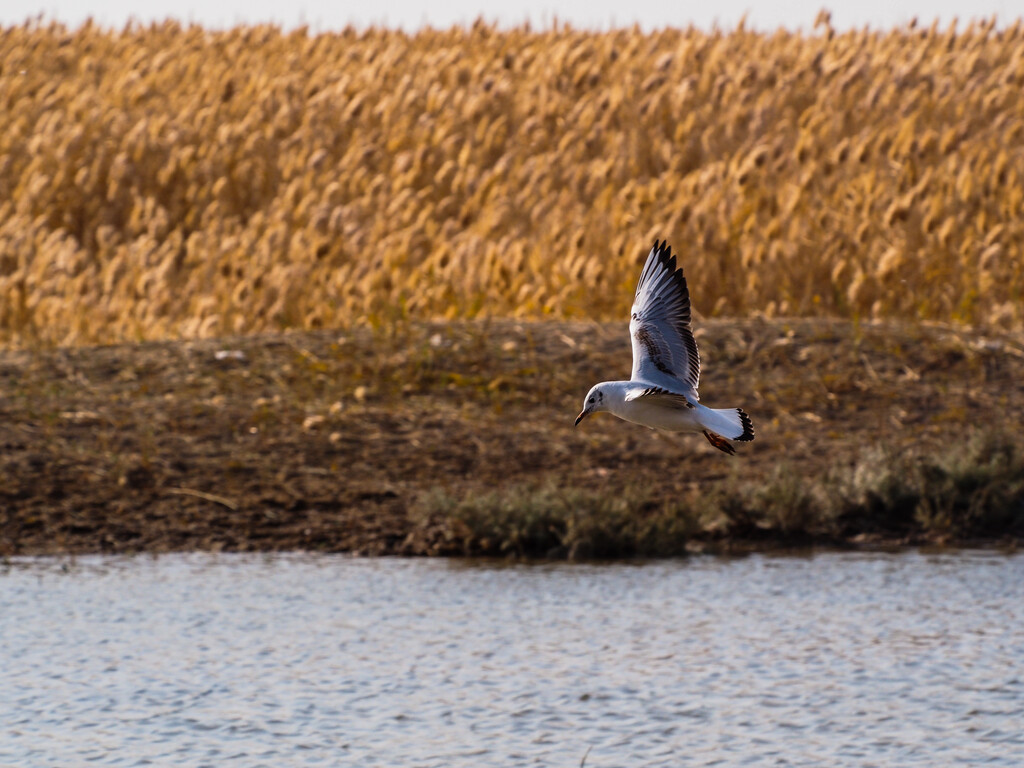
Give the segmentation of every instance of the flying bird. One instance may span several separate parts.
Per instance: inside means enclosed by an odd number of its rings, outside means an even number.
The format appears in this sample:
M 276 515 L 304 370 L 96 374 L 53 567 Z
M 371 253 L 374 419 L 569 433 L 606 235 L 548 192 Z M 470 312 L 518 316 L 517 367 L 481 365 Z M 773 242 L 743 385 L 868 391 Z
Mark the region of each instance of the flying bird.
M 735 449 L 729 441 L 750 441 L 754 439 L 754 430 L 749 416 L 741 408 L 711 409 L 700 404 L 698 392 L 700 365 L 698 350 L 692 331 L 689 293 L 684 275 L 666 242 L 655 242 L 640 276 L 631 310 L 630 329 L 633 359 L 630 381 L 607 381 L 596 384 L 588 392 L 581 412 L 575 421 L 576 426 L 589 414 L 606 411 L 624 420 L 657 429 L 678 432 L 701 432 L 715 448 L 734 455 Z

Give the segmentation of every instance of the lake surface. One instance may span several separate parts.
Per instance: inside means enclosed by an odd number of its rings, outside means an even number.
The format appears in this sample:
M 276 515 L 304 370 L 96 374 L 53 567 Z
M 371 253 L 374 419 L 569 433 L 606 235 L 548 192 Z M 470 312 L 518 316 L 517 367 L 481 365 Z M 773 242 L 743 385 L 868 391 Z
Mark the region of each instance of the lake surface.
M 1024 751 L 1024 556 L 969 552 L 949 554 L 832 554 L 711 558 L 614 565 L 528 565 L 316 556 L 185 555 L 129 558 L 29 559 L 0 564 L 0 765 L 353 766 L 580 766 L 684 766 L 692 765 L 867 766 L 1020 765 Z

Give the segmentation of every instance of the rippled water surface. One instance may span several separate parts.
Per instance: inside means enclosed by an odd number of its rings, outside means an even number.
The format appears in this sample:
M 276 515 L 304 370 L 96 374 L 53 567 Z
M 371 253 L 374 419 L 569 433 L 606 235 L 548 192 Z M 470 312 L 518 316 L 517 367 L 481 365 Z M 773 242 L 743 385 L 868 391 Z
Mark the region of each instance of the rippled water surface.
M 693 558 L 685 561 L 619 565 L 508 566 L 433 560 L 371 560 L 334 556 L 179 556 L 16 561 L 0 567 L 0 765 L 147 765 L 560 766 L 609 766 L 756 765 L 859 766 L 1020 765 L 1024 754 L 1024 555 L 910 554 L 824 554 L 806 557 Z

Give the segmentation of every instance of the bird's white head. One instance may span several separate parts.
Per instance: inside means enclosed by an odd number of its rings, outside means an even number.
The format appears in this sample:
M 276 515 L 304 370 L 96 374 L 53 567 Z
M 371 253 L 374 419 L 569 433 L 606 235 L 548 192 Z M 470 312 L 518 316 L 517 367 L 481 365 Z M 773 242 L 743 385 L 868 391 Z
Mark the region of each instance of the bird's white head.
M 593 386 L 588 393 L 584 401 L 583 408 L 581 412 L 574 422 L 576 426 L 587 416 L 592 413 L 608 410 L 609 393 L 605 389 L 605 382 Z

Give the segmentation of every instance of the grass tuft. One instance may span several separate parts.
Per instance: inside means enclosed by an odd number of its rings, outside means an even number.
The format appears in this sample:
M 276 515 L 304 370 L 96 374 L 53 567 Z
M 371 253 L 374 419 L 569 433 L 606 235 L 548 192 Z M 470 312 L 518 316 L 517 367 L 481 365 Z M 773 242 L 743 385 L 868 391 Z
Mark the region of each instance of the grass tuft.
M 687 538 L 701 529 L 689 507 L 655 503 L 649 494 L 637 488 L 613 489 L 561 488 L 550 482 L 543 484 L 522 484 L 503 489 L 458 497 L 451 492 L 435 490 L 422 495 L 412 514 L 422 527 L 440 522 L 443 551 L 467 555 L 566 558 L 573 560 L 641 556 L 668 556 L 683 552 Z
M 713 483 L 683 500 L 663 501 L 634 486 L 624 490 L 559 487 L 556 483 L 514 485 L 504 489 L 458 495 L 434 490 L 421 497 L 413 515 L 423 529 L 432 526 L 443 542 L 436 549 L 450 554 L 577 559 L 684 555 L 693 544 L 755 542 L 839 544 L 864 534 L 899 541 L 997 539 L 1024 535 L 1024 452 L 1009 434 L 977 433 L 966 442 L 934 455 L 894 454 L 891 450 L 871 449 L 849 467 L 809 479 L 791 467 L 778 467 L 761 485 L 739 488 L 736 476 Z
M 1024 454 L 1018 441 L 1006 433 L 984 433 L 974 435 L 963 448 L 953 448 L 937 462 L 924 462 L 919 465 L 917 476 L 920 493 L 916 514 L 917 522 L 927 529 L 957 537 L 972 536 L 996 536 L 1009 532 L 1019 534 L 1024 533 Z

